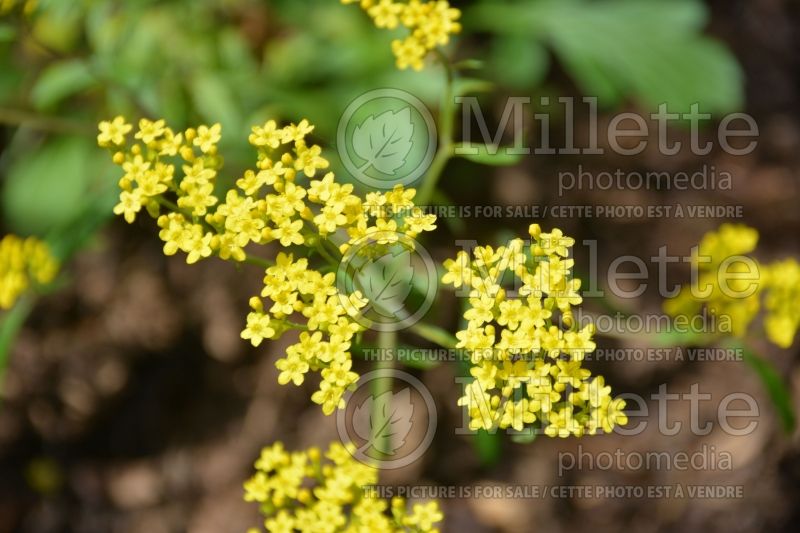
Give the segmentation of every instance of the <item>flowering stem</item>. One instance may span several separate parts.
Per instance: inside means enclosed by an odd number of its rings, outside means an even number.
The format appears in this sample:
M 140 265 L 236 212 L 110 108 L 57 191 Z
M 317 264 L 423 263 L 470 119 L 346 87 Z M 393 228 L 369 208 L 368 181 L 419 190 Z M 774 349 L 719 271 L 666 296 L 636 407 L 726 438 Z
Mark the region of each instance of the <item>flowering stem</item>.
M 191 218 L 191 214 L 187 213 L 176 204 L 160 195 L 153 197 L 157 202 L 168 209 L 175 212 Z
M 270 260 L 249 254 L 246 254 L 245 258 L 243 262 L 265 268 L 265 269 L 274 266 L 274 262 L 270 261 Z
M 33 298 L 22 296 L 16 303 L 13 308 L 3 314 L 0 321 L 0 390 L 2 390 L 6 366 L 13 341 L 33 308 Z
M 374 371 L 382 371 L 385 375 L 372 380 L 370 384 L 370 391 L 373 399 L 372 404 L 371 420 L 375 422 L 372 427 L 373 431 L 379 432 L 370 436 L 370 441 L 374 449 L 382 453 L 393 449 L 389 437 L 380 434 L 389 421 L 385 419 L 387 412 L 382 412 L 381 403 L 376 400 L 383 395 L 392 391 L 392 379 L 390 371 L 394 368 L 391 358 L 397 343 L 397 331 L 378 331 L 377 346 L 380 352 L 390 352 L 382 353 L 374 367 Z
M 455 348 L 458 342 L 457 338 L 447 331 L 434 325 L 433 325 L 420 322 L 413 325 L 409 328 L 412 332 L 419 336 L 444 348 L 450 349 Z
M 447 57 L 437 49 L 438 54 L 446 74 L 446 83 L 443 98 L 439 112 L 439 129 L 438 148 L 427 174 L 417 194 L 417 204 L 424 206 L 429 204 L 438 182 L 447 163 L 453 154 L 453 134 L 455 106 L 453 100 L 454 72 Z
M 316 245 L 316 249 L 325 260 L 328 261 L 331 266 L 336 267 L 339 263 L 339 261 L 336 261 L 326 249 L 323 241 L 319 241 Z
M 4 108 L 0 108 L 0 124 L 5 124 L 15 126 L 22 126 L 37 130 L 62 133 L 91 134 L 96 130 L 93 126 L 84 123 L 61 118 L 42 115 L 23 110 Z

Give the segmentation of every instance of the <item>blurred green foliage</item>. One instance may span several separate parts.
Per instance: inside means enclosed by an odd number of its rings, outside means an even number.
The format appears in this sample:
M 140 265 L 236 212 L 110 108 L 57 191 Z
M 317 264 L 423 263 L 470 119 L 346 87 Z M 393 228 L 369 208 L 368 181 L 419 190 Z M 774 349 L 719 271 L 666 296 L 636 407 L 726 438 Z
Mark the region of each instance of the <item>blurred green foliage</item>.
M 246 141 L 250 126 L 272 118 L 290 120 L 312 117 L 319 138 L 334 138 L 339 113 L 354 96 L 375 86 L 400 86 L 433 102 L 441 84 L 435 71 L 418 76 L 405 75 L 395 70 L 386 40 L 358 10 L 350 10 L 331 0 L 269 2 L 250 0 L 188 0 L 154 1 L 85 0 L 81 1 L 41 0 L 37 11 L 28 17 L 17 14 L 0 20 L 0 122 L 17 126 L 2 156 L 4 222 L 15 232 L 44 234 L 75 223 L 86 202 L 102 198 L 110 211 L 117 184 L 109 183 L 106 156 L 95 148 L 94 134 L 97 121 L 120 113 L 130 117 L 164 117 L 173 127 L 182 128 L 202 122 L 223 124 L 223 149 L 233 175 L 252 162 L 253 154 Z
M 370 89 L 389 86 L 407 90 L 434 106 L 445 80 L 439 68 L 429 68 L 421 73 L 396 71 L 389 48 L 390 36 L 376 30 L 360 10 L 348 9 L 337 0 L 42 0 L 33 14 L 10 13 L 0 20 L 0 122 L 15 126 L 1 158 L 3 220 L 9 229 L 25 234 L 62 233 L 86 212 L 86 203 L 113 205 L 116 184 L 109 183 L 105 157 L 93 148 L 95 123 L 114 115 L 162 117 L 177 129 L 202 122 L 223 124 L 223 148 L 231 176 L 249 165 L 253 154 L 246 142 L 249 126 L 271 118 L 295 120 L 306 117 L 316 124 L 318 140 L 334 140 L 339 114 L 354 97 Z M 742 90 L 739 68 L 727 49 L 700 34 L 707 14 L 696 0 L 535 0 L 508 2 L 485 0 L 465 5 L 465 48 L 485 62 L 475 74 L 513 90 L 532 91 L 546 80 L 554 55 L 585 93 L 598 96 L 607 107 L 630 97 L 648 105 L 668 101 L 671 108 L 682 108 L 697 100 L 708 111 L 733 109 L 741 104 Z M 486 83 L 477 79 L 464 81 L 459 92 L 485 89 Z
M 482 30 L 497 34 L 491 57 L 494 78 L 512 87 L 523 88 L 542 81 L 547 72 L 549 57 L 546 50 L 550 49 L 585 94 L 597 97 L 601 106 L 610 107 L 628 98 L 652 109 L 665 102 L 671 112 L 688 112 L 692 103 L 698 103 L 702 112 L 729 112 L 743 105 L 743 77 L 736 59 L 726 47 L 701 33 L 708 19 L 707 8 L 698 0 L 543 0 L 510 2 L 487 0 L 466 11 L 464 25 L 475 30 Z

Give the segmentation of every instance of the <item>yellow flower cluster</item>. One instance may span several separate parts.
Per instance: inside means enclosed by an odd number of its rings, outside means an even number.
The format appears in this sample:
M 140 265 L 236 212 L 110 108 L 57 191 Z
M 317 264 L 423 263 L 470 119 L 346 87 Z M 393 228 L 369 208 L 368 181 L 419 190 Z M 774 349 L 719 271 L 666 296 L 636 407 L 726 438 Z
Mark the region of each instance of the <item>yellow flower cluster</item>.
M 716 316 L 726 318 L 730 321 L 732 334 L 742 337 L 760 311 L 762 295 L 766 312 L 764 327 L 768 338 L 781 347 L 790 347 L 800 324 L 800 265 L 795 259 L 787 259 L 763 266 L 749 255 L 756 247 L 759 235 L 756 229 L 740 224 L 726 224 L 704 236 L 692 256 L 692 265 L 697 273 L 697 279 L 690 285 L 684 286 L 677 296 L 664 302 L 664 311 L 673 316 L 698 314 L 704 306 Z
M 43 242 L 33 237 L 23 239 L 14 235 L 6 235 L 0 242 L 0 309 L 10 309 L 21 295 L 32 287 L 49 283 L 55 278 L 59 267 L 58 262 L 52 255 L 47 245 Z
M 359 3 L 372 19 L 377 28 L 394 29 L 401 25 L 410 31 L 404 39 L 395 39 L 391 44 L 398 69 L 412 68 L 419 71 L 423 68 L 425 56 L 436 47 L 446 45 L 449 41 L 450 35 L 460 32 L 461 26 L 457 21 L 461 15 L 460 10 L 451 7 L 447 1 L 443 0 L 426 1 L 422 0 L 397 1 L 393 0 L 341 0 L 345 4 Z
M 800 263 L 790 258 L 770 264 L 766 268 L 767 289 L 764 300 L 764 304 L 767 314 L 764 320 L 764 325 L 767 336 L 775 343 L 781 347 L 788 348 L 793 343 L 794 337 L 800 325 Z
M 306 120 L 280 128 L 273 120 L 253 128 L 248 140 L 258 151 L 257 168 L 245 171 L 233 188 L 225 192 L 223 202 L 217 195 L 216 177 L 223 163 L 216 149 L 222 133 L 219 124 L 174 133 L 163 121 L 140 120 L 132 146 L 127 143 L 133 127 L 121 117 L 99 124 L 98 144 L 114 151 L 113 160 L 123 168 L 120 201 L 113 211 L 132 223 L 143 209 L 157 219 L 165 255 L 185 252 L 188 264 L 213 255 L 225 260 L 271 263 L 244 251 L 248 245 L 276 242 L 284 247 L 303 246 L 316 252 L 333 268 L 356 241 L 360 253 L 376 253 L 398 241 L 398 231 L 412 237 L 435 228 L 436 216 L 424 214 L 412 201 L 416 191 L 398 186 L 386 193 L 370 193 L 363 199 L 353 193 L 353 184 L 337 184 L 331 171 L 320 177 L 319 171 L 330 167 L 319 146 L 307 144 L 306 138 L 313 128 Z M 354 334 L 363 329 L 352 317 L 367 303 L 358 291 L 346 295 L 338 293 L 334 272 L 323 273 L 312 268 L 308 258 L 296 258 L 294 253 L 280 253 L 275 263 L 266 268 L 261 296 L 252 298 L 243 337 L 256 346 L 291 329 L 303 330 L 299 339 L 276 364 L 281 371 L 279 382 L 301 385 L 307 371 L 321 371 L 322 383 L 312 398 L 327 415 L 343 405 L 343 394 L 359 377 L 351 370 L 350 343 Z M 295 314 L 305 317 L 305 325 L 290 320 Z
M 439 532 L 434 526 L 444 518 L 436 501 L 414 505 L 409 513 L 405 499 L 395 497 L 390 503 L 371 493 L 370 488 L 378 482 L 378 470 L 354 460 L 349 449 L 339 443 L 332 443 L 324 455 L 318 448 L 311 448 L 304 452 L 287 452 L 281 442 L 264 449 L 255 465 L 256 474 L 244 484 L 246 501 L 258 503 L 265 518 L 264 528 L 271 533 L 292 533 L 296 531 L 312 533 L 326 533 L 347 532 L 358 533 Z M 258 533 L 262 529 L 252 528 L 247 533 Z
M 758 291 L 747 291 L 747 286 L 742 280 L 730 280 L 724 292 L 719 282 L 722 270 L 728 268 L 732 271 L 749 267 L 744 262 L 730 262 L 730 258 L 743 257 L 755 249 L 759 235 L 756 230 L 740 224 L 723 224 L 717 231 L 707 233 L 692 254 L 692 267 L 696 274 L 696 281 L 683 287 L 678 295 L 664 302 L 664 311 L 673 316 L 686 315 L 690 316 L 699 313 L 704 304 L 713 315 L 730 319 L 730 327 L 734 335 L 741 336 L 746 332 L 748 326 L 759 310 L 759 298 Z M 726 267 L 722 266 L 726 261 L 731 263 Z
M 468 408 L 471 429 L 512 428 L 520 432 L 527 426 L 543 429 L 546 435 L 563 437 L 612 431 L 613 427 L 628 422 L 624 413 L 625 401 L 611 398 L 611 389 L 601 376 L 592 378 L 590 371 L 581 367 L 585 355 L 595 349 L 592 324 L 578 330 L 574 323 L 571 307 L 581 303 L 580 280 L 572 278 L 573 259 L 567 257 L 574 241 L 557 229 L 544 234 L 536 223 L 528 229 L 533 240 L 530 246 L 520 238 L 496 249 L 489 246 L 477 247 L 470 254 L 464 251 L 445 263 L 446 273 L 441 281 L 468 291 L 469 306 L 464 315 L 468 327 L 457 333 L 458 345 L 470 354 L 472 380 L 458 404 Z

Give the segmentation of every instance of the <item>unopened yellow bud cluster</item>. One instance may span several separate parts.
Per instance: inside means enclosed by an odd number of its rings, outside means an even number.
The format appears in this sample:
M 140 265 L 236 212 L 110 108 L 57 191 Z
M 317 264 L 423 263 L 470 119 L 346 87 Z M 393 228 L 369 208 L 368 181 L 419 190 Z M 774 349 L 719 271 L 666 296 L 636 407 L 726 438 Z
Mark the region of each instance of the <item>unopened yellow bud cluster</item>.
M 573 259 L 567 257 L 575 241 L 557 229 L 544 234 L 538 225 L 532 224 L 529 229 L 532 240 L 530 247 L 520 238 L 494 249 L 489 246 L 476 247 L 470 254 L 465 251 L 445 262 L 446 273 L 441 281 L 468 290 L 469 306 L 464 315 L 468 327 L 457 333 L 458 345 L 470 354 L 472 380 L 458 404 L 468 408 L 471 429 L 512 428 L 520 432 L 527 426 L 542 429 L 546 435 L 563 437 L 611 431 L 615 425 L 628 423 L 624 413 L 625 401 L 611 398 L 611 388 L 605 384 L 602 376 L 592 378 L 590 371 L 581 366 L 585 356 L 595 349 L 593 324 L 578 329 L 573 322 L 572 307 L 581 303 L 580 280 L 572 278 Z
M 244 484 L 246 501 L 258 503 L 265 518 L 264 528 L 271 533 L 318 532 L 332 533 L 343 532 L 361 533 L 438 532 L 434 525 L 444 518 L 436 501 L 414 505 L 409 513 L 405 499 L 395 497 L 390 503 L 370 493 L 370 487 L 378 483 L 378 470 L 355 460 L 351 455 L 352 451 L 339 443 L 332 443 L 325 454 L 315 447 L 303 452 L 289 452 L 278 442 L 264 449 L 255 465 L 256 474 Z M 258 533 L 262 529 L 252 528 L 247 533 Z
M 412 238 L 435 227 L 436 216 L 424 214 L 412 201 L 416 191 L 398 186 L 385 193 L 370 193 L 363 199 L 353 193 L 353 185 L 336 183 L 333 173 L 318 174 L 329 166 L 318 145 L 309 145 L 306 139 L 314 128 L 305 120 L 281 128 L 272 120 L 253 128 L 248 141 L 258 150 L 257 168 L 245 171 L 234 188 L 226 191 L 222 202 L 217 195 L 216 177 L 223 163 L 216 147 L 221 138 L 220 124 L 175 132 L 162 121 L 141 120 L 132 145 L 127 140 L 134 128 L 121 117 L 99 124 L 98 144 L 112 150 L 114 161 L 122 167 L 120 203 L 113 210 L 131 223 L 142 210 L 157 219 L 165 255 L 186 252 L 188 264 L 213 255 L 225 260 L 267 262 L 244 252 L 249 245 L 276 242 L 285 247 L 301 247 L 317 253 L 335 268 L 342 255 L 358 242 L 357 253 L 372 254 L 396 243 L 400 232 Z M 303 330 L 298 340 L 277 363 L 280 383 L 302 384 L 307 371 L 321 372 L 322 382 L 312 398 L 328 414 L 343 406 L 343 394 L 359 377 L 351 368 L 350 345 L 353 335 L 363 329 L 351 315 L 367 304 L 358 290 L 349 295 L 338 293 L 335 273 L 314 270 L 308 258 L 296 258 L 296 254 L 280 252 L 274 265 L 266 268 L 262 293 L 251 299 L 247 325 L 241 335 L 255 346 L 290 329 Z M 294 315 L 305 317 L 305 324 L 292 321 Z
M 368 13 L 377 28 L 394 29 L 402 25 L 411 32 L 403 39 L 395 39 L 391 44 L 398 69 L 412 68 L 419 71 L 424 67 L 425 56 L 436 47 L 446 45 L 449 41 L 450 35 L 461 31 L 461 25 L 457 21 L 461 15 L 460 10 L 451 7 L 447 1 L 441 0 L 424 1 L 420 0 L 399 1 L 389 0 L 341 0 L 345 4 L 358 3 Z
M 768 264 L 761 264 L 749 255 L 756 247 L 759 236 L 757 230 L 746 225 L 726 223 L 703 237 L 692 257 L 692 266 L 698 271 L 697 280 L 693 285 L 684 286 L 676 297 L 665 301 L 664 308 L 667 313 L 673 316 L 698 314 L 704 306 L 717 317 L 725 317 L 730 320 L 731 332 L 736 336 L 744 336 L 760 310 L 762 297 L 765 310 L 764 326 L 767 337 L 780 347 L 790 347 L 800 325 L 800 263 L 791 258 Z
M 47 245 L 43 242 L 33 237 L 29 237 L 24 239 L 14 235 L 6 235 L 0 242 L 0 309 L 10 309 L 16 302 L 20 296 L 33 287 L 50 283 L 55 278 L 59 267 L 58 262 L 52 255 Z

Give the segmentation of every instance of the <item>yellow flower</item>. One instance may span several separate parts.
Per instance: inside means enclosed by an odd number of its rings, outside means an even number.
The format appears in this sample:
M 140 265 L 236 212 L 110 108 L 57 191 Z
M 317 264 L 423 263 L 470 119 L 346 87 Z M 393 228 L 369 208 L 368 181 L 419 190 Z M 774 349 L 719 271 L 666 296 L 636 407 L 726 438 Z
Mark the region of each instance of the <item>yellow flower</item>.
M 440 522 L 444 517 L 436 501 L 431 501 L 425 504 L 414 504 L 412 508 L 412 514 L 407 517 L 405 521 L 407 525 L 417 526 L 423 531 L 430 531 L 435 523 Z
M 120 192 L 120 202 L 114 207 L 113 212 L 118 215 L 124 215 L 125 220 L 129 223 L 133 223 L 135 221 L 136 215 L 142 208 L 142 194 L 140 189 L 136 189 L 134 192 L 124 191 Z
M 0 309 L 10 309 L 22 295 L 31 289 L 50 283 L 55 277 L 59 268 L 58 262 L 52 254 L 48 245 L 33 236 L 23 239 L 14 235 L 5 235 L 0 242 Z
M 373 18 L 376 27 L 381 28 L 393 29 L 397 27 L 399 23 L 399 16 L 402 12 L 404 8 L 403 4 L 389 0 L 379 0 L 379 2 L 371 7 L 367 10 L 368 14 Z
M 218 123 L 210 127 L 202 125 L 197 128 L 197 135 L 193 141 L 194 145 L 199 147 L 203 153 L 207 153 L 211 151 L 214 146 L 218 143 L 221 138 L 221 125 Z
M 139 123 L 139 129 L 135 135 L 135 139 L 141 139 L 146 145 L 150 145 L 160 136 L 165 132 L 165 121 L 163 120 L 152 121 L 142 118 Z
M 112 146 L 119 146 L 125 144 L 125 135 L 131 131 L 132 125 L 126 123 L 124 117 L 118 116 L 110 121 L 104 121 L 100 122 L 99 127 L 100 132 L 97 137 L 98 144 L 105 147 Z
M 767 267 L 767 280 L 764 303 L 767 314 L 764 321 L 764 325 L 768 338 L 778 345 L 784 348 L 790 348 L 800 324 L 800 264 L 794 259 L 786 259 L 772 264 Z
M 595 349 L 593 325 L 579 329 L 565 318 L 571 315 L 571 306 L 580 303 L 577 280 L 572 279 L 572 260 L 564 260 L 575 241 L 556 230 L 544 234 L 535 223 L 528 229 L 533 239 L 531 254 L 523 254 L 524 242 L 518 238 L 496 249 L 489 246 L 477 247 L 469 254 L 461 250 L 455 260 L 446 260 L 443 283 L 469 288 L 469 306 L 464 313 L 467 328 L 456 333 L 458 347 L 468 351 L 472 364 L 471 375 L 476 379 L 466 387 L 458 403 L 468 410 L 471 429 L 511 428 L 520 431 L 535 424 L 550 436 L 577 436 L 611 430 L 615 424 L 622 423 L 624 402 L 613 403 L 615 410 L 609 410 L 611 389 L 605 386 L 601 376 L 592 380 L 591 372 L 581 366 L 585 355 Z M 552 315 L 555 310 L 560 311 L 565 330 L 552 322 Z M 552 408 L 556 403 L 567 406 L 554 412 Z M 505 284 L 512 284 L 517 293 L 508 291 Z M 597 397 L 596 401 L 586 401 L 593 392 Z
M 398 227 L 414 234 L 435 229 L 435 217 L 414 210 L 414 190 L 400 186 L 388 192 L 370 195 L 381 204 L 403 209 L 402 213 L 370 212 L 362 198 L 354 194 L 353 184 L 338 184 L 332 172 L 314 180 L 317 172 L 330 166 L 319 146 L 306 143 L 306 136 L 315 128 L 306 120 L 280 128 L 274 120 L 253 128 L 250 141 L 258 151 L 256 168 L 247 170 L 220 199 L 214 194 L 222 160 L 215 152 L 222 133 L 218 125 L 197 127 L 176 135 L 162 121 L 141 120 L 134 138 L 142 141 L 122 150 L 112 146 L 114 162 L 122 167 L 120 203 L 113 210 L 131 223 L 143 209 L 157 221 L 165 255 L 183 252 L 189 264 L 213 255 L 227 261 L 270 262 L 248 254 L 250 245 L 278 242 L 283 247 L 305 247 L 306 258 L 295 259 L 294 253 L 279 252 L 274 265 L 266 267 L 261 297 L 251 299 L 251 309 L 241 335 L 257 347 L 266 339 L 273 339 L 292 329 L 301 331 L 298 342 L 288 347 L 286 357 L 277 361 L 280 384 L 302 384 L 308 371 L 318 372 L 323 378 L 313 398 L 328 415 L 343 405 L 344 394 L 359 378 L 351 368 L 350 339 L 364 328 L 353 317 L 368 303 L 358 291 L 340 295 L 336 285 L 336 274 L 317 271 L 309 259 L 321 259 L 325 268 L 336 267 L 338 256 L 367 234 L 375 238 L 375 245 L 363 249 L 381 253 L 398 240 Z
M 470 275 L 471 271 L 469 255 L 464 251 L 459 251 L 455 259 L 447 259 L 444 263 L 444 267 L 447 272 L 442 278 L 442 282 L 446 284 L 451 284 L 457 288 L 461 287 L 464 283 L 470 283 Z
M 297 124 L 290 124 L 283 129 L 283 142 L 286 143 L 294 142 L 296 143 L 304 141 L 305 137 L 309 135 L 314 130 L 314 126 L 310 124 L 307 119 L 303 119 Z
M 672 316 L 699 314 L 704 307 L 714 313 L 720 321 L 727 320 L 732 334 L 740 337 L 745 335 L 762 307 L 766 312 L 763 323 L 767 338 L 779 346 L 786 348 L 792 344 L 800 323 L 800 265 L 795 259 L 787 259 L 763 265 L 748 255 L 755 249 L 758 241 L 758 232 L 754 229 L 741 224 L 725 224 L 704 235 L 698 247 L 693 252 L 691 261 L 699 274 L 696 284 L 684 286 L 676 297 L 666 300 L 663 306 L 666 313 Z M 719 282 L 725 278 L 725 287 Z M 736 275 L 745 275 L 737 280 Z
M 245 501 L 258 503 L 268 532 L 310 531 L 376 533 L 432 533 L 438 531 L 434 526 L 445 518 L 436 501 L 414 504 L 410 514 L 407 510 L 407 502 L 402 498 L 395 498 L 390 503 L 370 492 L 369 487 L 378 483 L 378 470 L 353 459 L 354 447 L 334 442 L 323 455 L 318 448 L 311 448 L 303 452 L 288 453 L 279 441 L 272 446 L 265 448 L 255 465 L 256 473 L 244 483 Z
M 294 165 L 295 170 L 304 172 L 304 174 L 310 178 L 315 176 L 317 169 L 326 169 L 329 165 L 328 161 L 321 157 L 321 148 L 316 145 L 308 147 L 301 141 L 297 141 L 297 158 Z
M 360 5 L 372 19 L 377 28 L 395 29 L 400 25 L 407 29 L 408 35 L 402 39 L 394 39 L 391 44 L 392 51 L 396 58 L 396 64 L 399 69 L 413 68 L 415 70 L 423 70 L 425 56 L 434 48 L 448 44 L 450 36 L 461 31 L 461 25 L 457 22 L 461 14 L 460 10 L 452 8 L 446 0 L 432 0 L 428 1 L 412 0 L 406 3 L 392 0 L 361 0 Z M 345 4 L 355 3 L 353 0 L 341 0 Z
M 278 147 L 281 144 L 284 137 L 284 131 L 277 128 L 277 123 L 273 120 L 269 120 L 262 126 L 256 126 L 252 127 L 252 132 L 248 139 L 251 145 L 258 147 L 268 147 L 274 149 Z
M 264 339 L 272 338 L 275 334 L 275 330 L 270 325 L 270 316 L 262 313 L 252 312 L 247 315 L 247 327 L 242 331 L 241 336 L 243 339 L 250 340 L 253 346 L 259 346 Z

